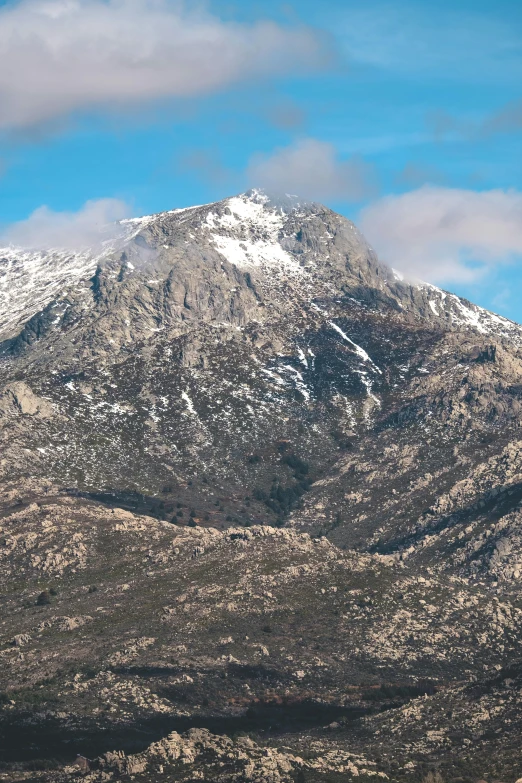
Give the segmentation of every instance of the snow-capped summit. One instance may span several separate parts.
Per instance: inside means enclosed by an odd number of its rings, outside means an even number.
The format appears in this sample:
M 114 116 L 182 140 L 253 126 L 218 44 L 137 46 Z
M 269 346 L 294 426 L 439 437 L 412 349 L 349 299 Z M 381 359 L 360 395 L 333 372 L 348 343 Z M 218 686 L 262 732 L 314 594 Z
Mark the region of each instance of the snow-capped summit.
M 91 251 L 0 249 L 0 340 L 13 339 L 30 319 L 51 307 L 53 324 L 60 329 L 67 309 L 89 311 L 101 289 L 107 292 L 132 277 L 137 285 L 152 286 L 155 293 L 171 301 L 159 320 L 201 317 L 244 325 L 251 318 L 266 320 L 268 310 L 261 314 L 259 304 L 269 305 L 274 312 L 305 306 L 320 298 L 351 292 L 352 298 L 393 303 L 393 307 L 446 328 L 463 329 L 521 340 L 520 326 L 428 284 L 411 285 L 396 272 L 381 263 L 353 223 L 320 204 L 304 201 L 292 195 L 274 196 L 255 189 L 211 204 L 182 208 L 119 222 L 109 241 Z M 181 303 L 173 292 L 183 292 Z

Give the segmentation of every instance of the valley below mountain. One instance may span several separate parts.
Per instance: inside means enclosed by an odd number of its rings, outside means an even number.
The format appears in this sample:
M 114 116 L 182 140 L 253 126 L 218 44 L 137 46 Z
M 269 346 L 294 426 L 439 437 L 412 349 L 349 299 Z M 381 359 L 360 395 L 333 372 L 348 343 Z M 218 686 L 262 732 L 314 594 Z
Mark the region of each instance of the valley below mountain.
M 443 783 L 513 783 L 522 777 L 522 437 L 522 327 L 430 284 L 409 282 L 380 261 L 352 222 L 319 204 L 253 191 L 218 202 L 120 222 L 116 237 L 94 251 L 0 249 L 0 781 L 210 781 L 217 783 L 308 783 L 379 780 Z

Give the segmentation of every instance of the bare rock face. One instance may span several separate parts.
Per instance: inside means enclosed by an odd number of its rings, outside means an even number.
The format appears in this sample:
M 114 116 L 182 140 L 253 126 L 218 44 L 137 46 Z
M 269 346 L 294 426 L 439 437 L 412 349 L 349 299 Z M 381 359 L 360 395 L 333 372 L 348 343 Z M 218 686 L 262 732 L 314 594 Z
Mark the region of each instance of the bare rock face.
M 416 783 L 436 768 L 444 781 L 515 780 L 521 774 L 517 741 L 522 725 L 518 656 L 522 639 L 522 328 L 429 284 L 413 284 L 381 263 L 352 222 L 318 204 L 251 191 L 220 202 L 121 222 L 118 237 L 92 253 L 1 251 L 0 366 L 0 747 L 5 779 L 113 781 L 320 782 L 376 778 Z
M 19 416 L 33 416 L 43 419 L 52 417 L 54 413 L 52 404 L 48 401 L 34 394 L 27 384 L 20 381 L 7 384 L 0 395 L 0 416 L 8 418 Z

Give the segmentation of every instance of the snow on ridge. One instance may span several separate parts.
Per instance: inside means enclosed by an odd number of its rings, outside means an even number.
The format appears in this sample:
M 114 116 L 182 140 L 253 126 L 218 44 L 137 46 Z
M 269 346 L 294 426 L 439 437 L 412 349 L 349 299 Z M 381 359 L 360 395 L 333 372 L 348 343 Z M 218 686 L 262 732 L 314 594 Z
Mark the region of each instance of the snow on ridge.
M 219 252 L 231 263 L 241 268 L 256 266 L 261 267 L 278 268 L 285 272 L 302 273 L 302 269 L 297 261 L 280 244 L 279 237 L 287 218 L 283 211 L 272 206 L 267 196 L 256 191 L 250 196 L 246 194 L 229 198 L 218 204 L 219 208 L 208 212 L 205 221 L 205 227 L 209 229 L 211 241 Z
M 158 216 L 153 215 L 121 220 L 116 225 L 120 232 L 95 247 L 75 251 L 67 248 L 29 249 L 12 246 L 0 248 L 0 339 L 7 339 L 13 336 L 32 316 L 41 311 L 53 301 L 58 300 L 69 290 L 90 279 L 95 272 L 100 261 L 139 233 L 144 227 L 152 222 Z M 127 267 L 132 268 L 132 264 L 127 261 Z
M 74 253 L 63 250 L 54 250 L 42 252 L 9 248 L 0 248 L 0 334 L 2 339 L 7 339 L 34 315 L 43 309 L 52 301 L 60 298 L 67 288 L 78 285 L 82 280 L 87 281 L 95 272 L 98 260 L 89 253 Z
M 175 216 L 195 210 L 201 210 L 215 208 L 219 211 L 227 207 L 241 219 L 259 220 L 265 215 L 269 215 L 269 210 L 276 211 L 270 204 L 270 198 L 261 190 L 253 189 L 247 192 L 218 201 L 205 204 L 194 205 L 131 218 L 126 218 L 118 221 L 118 225 L 132 227 L 137 226 L 141 228 L 155 220 L 159 220 L 167 216 Z M 221 215 L 220 219 L 223 225 L 234 225 L 234 219 L 227 223 L 227 215 Z
M 186 214 L 202 209 L 202 224 L 209 228 L 215 246 L 230 262 L 242 267 L 259 266 L 278 268 L 286 272 L 302 272 L 299 264 L 280 245 L 278 238 L 285 216 L 282 211 L 271 206 L 269 198 L 260 191 L 251 191 L 210 205 L 199 205 L 118 221 L 119 233 L 97 247 L 78 251 L 61 248 L 32 250 L 11 246 L 0 249 L 0 340 L 12 337 L 33 316 L 55 300 L 59 300 L 66 292 L 92 277 L 100 260 L 131 240 L 150 224 L 169 216 L 184 222 Z M 223 211 L 228 207 L 230 215 Z
M 286 274 L 303 275 L 305 271 L 291 253 L 284 249 L 280 241 L 284 235 L 283 230 L 290 212 L 305 218 L 305 213 L 300 211 L 304 205 L 290 195 L 279 200 L 258 189 L 252 189 L 244 193 L 207 204 L 187 207 L 120 221 L 125 240 L 130 240 L 150 224 L 169 217 L 182 224 L 195 212 L 199 230 L 207 231 L 212 244 L 230 263 L 242 268 L 262 267 L 271 272 L 280 271 Z
M 185 222 L 187 213 L 198 210 L 201 221 L 201 228 L 208 231 L 212 242 L 218 251 L 231 263 L 239 267 L 246 268 L 256 266 L 278 268 L 285 272 L 302 273 L 300 265 L 280 244 L 279 237 L 288 216 L 282 208 L 273 204 L 268 196 L 261 190 L 252 190 L 242 194 L 204 205 L 198 205 L 120 221 L 126 240 L 132 239 L 144 228 L 157 220 L 160 221 L 166 217 L 180 218 L 180 223 Z
M 33 316 L 55 300 L 59 300 L 68 291 L 91 278 L 101 260 L 120 247 L 139 232 L 145 224 L 152 220 L 153 216 L 119 221 L 116 225 L 120 229 L 119 233 L 90 248 L 77 249 L 63 248 L 31 249 L 13 246 L 0 248 L 0 339 L 6 339 L 12 336 Z M 132 265 L 128 262 L 129 269 Z
M 270 227 L 281 227 L 283 222 L 281 216 L 274 214 L 274 211 L 267 209 L 268 199 L 262 200 L 255 200 L 242 195 L 226 199 L 225 203 L 233 215 L 244 221 L 256 221 L 256 223 L 266 224 Z M 228 225 L 230 220 L 231 216 L 227 215 L 223 215 L 219 222 L 223 225 Z M 230 222 L 234 225 L 234 219 Z
M 432 298 L 428 300 L 429 307 L 435 316 L 449 320 L 452 325 L 470 327 L 482 334 L 522 338 L 522 327 L 517 323 L 496 314 L 480 306 L 465 300 L 455 294 L 446 292 L 431 283 L 422 283 L 416 287 L 429 290 Z
M 275 240 L 285 221 L 283 213 L 267 206 L 267 202 L 259 202 L 239 196 L 230 198 L 219 204 L 219 206 L 225 205 L 229 212 L 217 211 L 209 211 L 206 218 L 205 223 L 213 230 L 218 228 L 233 229 L 244 226 L 267 232 Z
M 178 208 L 148 215 L 131 218 L 126 218 L 118 221 L 118 225 L 125 226 L 129 225 L 131 226 L 138 225 L 140 228 L 157 219 L 159 219 L 167 215 L 175 215 L 187 212 L 188 211 L 198 209 L 205 206 L 211 206 L 209 205 L 193 205 L 188 207 Z

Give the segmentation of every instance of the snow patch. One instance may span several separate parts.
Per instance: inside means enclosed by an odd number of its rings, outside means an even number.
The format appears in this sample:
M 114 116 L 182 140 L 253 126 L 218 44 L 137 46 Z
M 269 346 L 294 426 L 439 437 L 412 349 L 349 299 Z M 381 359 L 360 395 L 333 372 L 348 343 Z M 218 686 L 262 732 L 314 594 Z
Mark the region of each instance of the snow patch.
M 298 357 L 300 362 L 301 362 L 307 369 L 309 365 L 305 355 L 301 348 L 298 347 Z
M 329 321 L 329 325 L 336 331 L 340 334 L 343 339 L 353 347 L 356 353 L 364 362 L 369 363 L 372 369 L 378 373 L 382 375 L 382 370 L 376 365 L 366 351 L 349 338 L 342 329 L 338 326 L 332 321 Z
M 279 239 L 285 220 L 284 213 L 270 206 L 268 197 L 256 192 L 251 196 L 244 195 L 227 199 L 219 205 L 220 211 L 209 211 L 204 224 L 210 229 L 210 238 L 217 250 L 231 263 L 241 268 L 256 267 L 280 268 L 287 272 L 302 273 L 302 269 L 295 259 L 281 247 Z
M 262 241 L 251 241 L 213 234 L 212 240 L 217 250 L 231 263 L 241 268 L 270 266 L 283 268 L 288 271 L 301 272 L 300 266 L 278 243 Z
M 310 394 L 302 376 L 300 372 L 290 365 L 283 365 L 283 368 L 289 371 L 294 374 L 294 382 L 296 387 L 303 395 L 306 401 L 310 401 Z
M 182 398 L 185 402 L 187 406 L 189 413 L 194 414 L 192 415 L 197 415 L 195 408 L 191 399 L 186 391 L 183 391 L 181 395 Z

